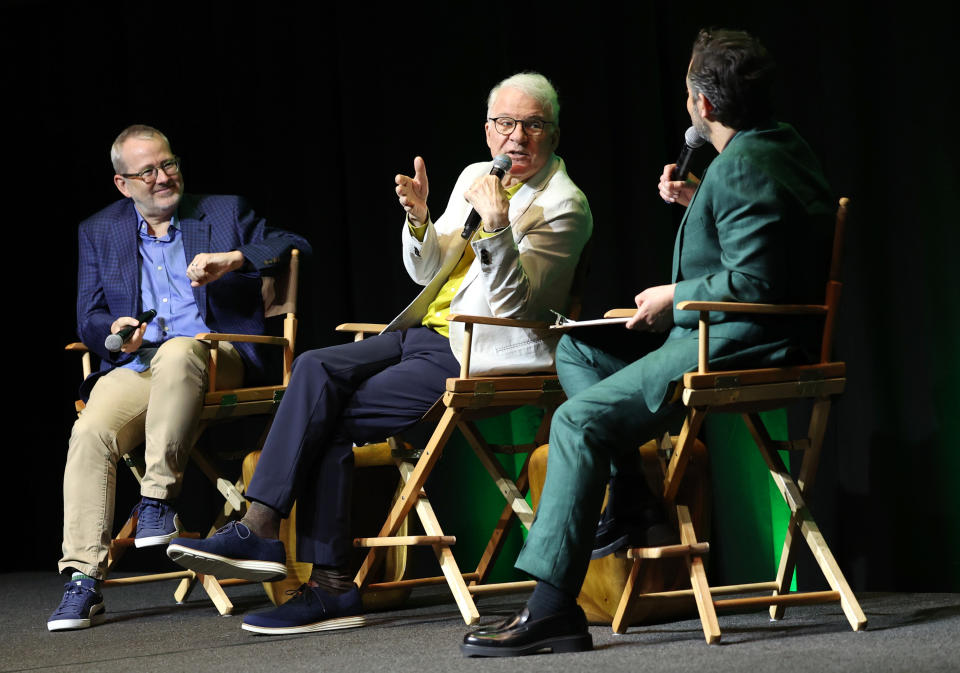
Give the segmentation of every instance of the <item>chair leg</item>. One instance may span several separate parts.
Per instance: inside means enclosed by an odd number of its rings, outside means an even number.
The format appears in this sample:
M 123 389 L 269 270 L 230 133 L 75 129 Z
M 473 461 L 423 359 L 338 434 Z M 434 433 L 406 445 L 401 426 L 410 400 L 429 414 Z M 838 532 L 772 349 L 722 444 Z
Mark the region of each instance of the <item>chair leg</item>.
M 182 579 L 174 593 L 175 601 L 179 604 L 185 603 L 192 592 L 197 582 L 197 578 L 195 574 L 193 577 Z
M 434 545 L 433 549 L 452 594 L 465 622 L 469 626 L 479 622 L 479 614 L 472 596 L 464 580 L 460 569 L 449 546 L 445 545 Z M 416 503 L 416 511 L 426 534 L 432 536 L 443 536 L 444 534 L 430 503 L 425 493 L 421 492 Z M 402 463 L 400 469 L 402 478 L 406 481 L 410 479 L 414 469 L 409 463 Z
M 447 408 L 405 485 L 396 501 L 379 533 L 378 537 L 388 537 L 393 536 L 416 503 L 423 485 L 440 456 L 444 446 L 455 429 L 459 412 L 455 409 Z M 371 547 L 354 580 L 358 587 L 363 588 L 368 584 L 372 573 L 383 558 L 383 547 Z
M 690 580 L 707 644 L 714 644 L 720 642 L 721 634 L 715 608 L 706 575 L 705 566 L 702 556 L 698 555 L 687 555 L 686 561 L 690 575 Z M 682 544 L 693 545 L 698 543 L 688 506 L 678 504 L 676 508 Z
M 623 635 L 626 632 L 629 626 L 628 616 L 636 598 L 636 586 L 640 565 L 642 560 L 635 557 L 622 594 L 616 612 L 612 621 L 612 628 L 614 633 Z
M 524 495 L 517 486 L 512 478 L 508 476 L 506 472 L 478 431 L 475 425 L 470 422 L 460 422 L 459 426 L 461 431 L 485 468 L 494 480 L 503 496 L 511 506 L 512 510 L 528 530 L 533 523 L 534 513 Z
M 225 592 L 215 577 L 211 575 L 201 574 L 196 575 L 208 596 L 214 604 L 221 615 L 231 615 L 234 606 L 227 596 Z
M 777 453 L 770 450 L 769 439 L 762 422 L 756 414 L 750 414 L 747 425 L 757 441 L 757 446 L 769 469 L 774 481 L 791 510 L 792 516 L 803 535 L 830 587 L 839 593 L 842 608 L 853 630 L 858 631 L 866 626 L 867 620 L 825 540 L 803 499 L 800 489 L 794 481 Z
M 664 482 L 664 492 L 663 499 L 668 502 L 674 502 L 688 462 L 692 453 L 692 448 L 706 415 L 706 411 L 699 408 L 690 408 L 683 425 L 674 451 L 668 464 Z
M 507 502 L 489 539 L 486 547 L 477 566 L 476 571 L 479 577 L 473 584 L 482 584 L 486 579 L 503 546 L 506 539 L 506 534 L 510 524 L 516 516 L 512 504 Z M 516 481 L 516 485 L 521 494 L 525 494 L 528 490 L 528 483 L 527 470 L 530 458 L 530 453 L 527 457 Z
M 813 407 L 807 435 L 811 446 L 804 454 L 797 483 L 801 494 L 806 497 L 812 487 L 815 478 L 831 404 L 830 397 L 816 400 Z M 777 588 L 773 595 L 783 595 L 789 593 L 789 589 L 794 573 L 799 546 L 797 541 L 801 533 L 796 517 L 792 515 L 786 531 L 777 574 Z M 781 620 L 785 614 L 786 604 L 769 606 L 770 619 Z M 744 417 L 748 428 L 755 427 L 751 432 L 761 432 L 752 419 Z M 768 441 L 769 436 L 763 433 Z

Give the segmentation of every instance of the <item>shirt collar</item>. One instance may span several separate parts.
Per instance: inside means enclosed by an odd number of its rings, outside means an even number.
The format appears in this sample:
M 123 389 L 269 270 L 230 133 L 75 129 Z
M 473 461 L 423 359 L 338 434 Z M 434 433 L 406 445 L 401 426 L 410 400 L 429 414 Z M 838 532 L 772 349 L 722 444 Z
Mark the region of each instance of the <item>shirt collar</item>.
M 141 236 L 145 236 L 149 235 L 148 225 L 146 221 L 135 206 L 135 212 L 137 216 L 137 229 Z M 176 212 L 172 216 L 170 226 L 179 231 L 180 227 L 178 215 Z

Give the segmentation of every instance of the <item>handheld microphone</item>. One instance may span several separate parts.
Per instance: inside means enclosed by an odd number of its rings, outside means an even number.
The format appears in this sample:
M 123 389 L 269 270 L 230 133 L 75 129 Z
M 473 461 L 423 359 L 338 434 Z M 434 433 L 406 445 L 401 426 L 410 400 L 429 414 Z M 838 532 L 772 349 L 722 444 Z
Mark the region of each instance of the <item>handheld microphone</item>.
M 684 135 L 685 142 L 678 159 L 674 170 L 671 176 L 673 180 L 685 180 L 688 173 L 689 164 L 694 150 L 705 143 L 706 139 L 701 136 L 692 125 L 686 131 Z
M 501 179 L 512 166 L 512 160 L 505 154 L 499 154 L 493 160 L 493 165 L 489 174 L 494 175 Z M 464 225 L 463 231 L 461 235 L 463 239 L 469 239 L 480 224 L 481 220 L 481 216 L 475 209 L 471 209 Z
M 138 322 L 138 326 L 128 326 L 113 334 L 110 334 L 105 340 L 104 345 L 107 350 L 111 352 L 116 352 L 120 351 L 124 343 L 127 342 L 135 330 L 144 323 L 149 323 L 157 314 L 156 309 L 151 309 L 138 314 L 135 318 Z

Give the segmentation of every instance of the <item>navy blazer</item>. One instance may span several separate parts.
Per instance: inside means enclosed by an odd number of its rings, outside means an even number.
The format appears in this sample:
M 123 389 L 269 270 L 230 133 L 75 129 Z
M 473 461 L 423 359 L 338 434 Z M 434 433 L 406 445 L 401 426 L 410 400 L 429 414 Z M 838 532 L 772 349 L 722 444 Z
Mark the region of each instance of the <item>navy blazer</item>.
M 179 204 L 178 213 L 187 263 L 198 253 L 239 250 L 248 262 L 240 269 L 226 274 L 216 281 L 193 289 L 200 315 L 212 332 L 262 334 L 265 329 L 261 291 L 261 274 L 268 274 L 285 263 L 290 250 L 295 247 L 305 254 L 312 252 L 309 243 L 300 236 L 267 226 L 263 218 L 258 217 L 243 198 L 235 196 L 202 196 L 185 194 Z M 103 344 L 116 317 L 135 315 L 142 311 L 137 226 L 138 220 L 132 200 L 127 198 L 113 203 L 79 224 L 79 256 L 77 312 L 78 335 L 86 346 L 101 358 L 100 371 L 88 377 L 81 388 L 81 397 L 86 399 L 99 376 L 131 359 L 132 354 L 108 352 Z M 258 345 L 237 342 L 235 346 L 244 361 L 246 383 L 250 385 L 262 382 L 265 376 L 263 356 Z

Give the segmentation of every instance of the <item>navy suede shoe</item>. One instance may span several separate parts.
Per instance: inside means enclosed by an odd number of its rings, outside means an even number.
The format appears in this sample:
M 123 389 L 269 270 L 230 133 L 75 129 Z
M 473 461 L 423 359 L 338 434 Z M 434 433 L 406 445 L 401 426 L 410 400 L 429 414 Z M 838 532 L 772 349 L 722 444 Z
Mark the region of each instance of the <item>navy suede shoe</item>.
M 92 578 L 69 581 L 65 586 L 65 592 L 59 606 L 47 621 L 48 631 L 80 629 L 86 628 L 101 623 L 104 619 L 105 608 L 102 596 L 96 588 L 96 581 Z
M 167 547 L 167 555 L 174 561 L 182 566 L 200 573 L 212 575 L 218 578 L 236 578 L 262 582 L 279 580 L 286 577 L 285 549 L 281 541 L 256 537 L 244 523 L 235 521 L 228 524 L 206 539 L 176 538 Z
M 289 592 L 294 595 L 287 602 L 271 610 L 247 615 L 243 620 L 242 629 L 264 635 L 282 635 L 315 632 L 359 627 L 365 624 L 359 591 L 355 588 L 341 595 L 331 595 L 318 588 L 304 584 L 298 590 Z
M 168 543 L 182 533 L 182 527 L 178 516 L 174 509 L 166 501 L 150 498 L 142 498 L 133 510 L 137 513 L 137 525 L 135 535 L 135 546 L 139 548 L 162 545 Z

